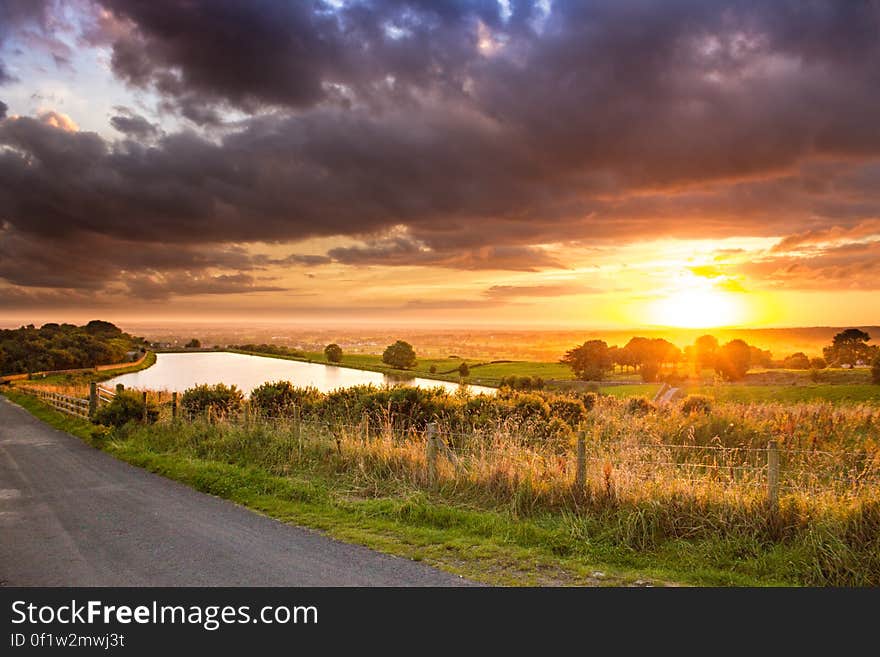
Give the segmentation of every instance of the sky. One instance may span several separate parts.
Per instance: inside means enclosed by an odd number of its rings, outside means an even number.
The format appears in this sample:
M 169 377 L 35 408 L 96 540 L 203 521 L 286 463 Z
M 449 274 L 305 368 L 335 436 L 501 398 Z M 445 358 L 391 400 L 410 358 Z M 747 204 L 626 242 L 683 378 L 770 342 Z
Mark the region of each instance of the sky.
M 173 320 L 549 327 L 870 325 L 880 322 L 880 1 L 548 0 L 340 0 L 321 2 L 269 0 L 0 0 L 0 322 Z

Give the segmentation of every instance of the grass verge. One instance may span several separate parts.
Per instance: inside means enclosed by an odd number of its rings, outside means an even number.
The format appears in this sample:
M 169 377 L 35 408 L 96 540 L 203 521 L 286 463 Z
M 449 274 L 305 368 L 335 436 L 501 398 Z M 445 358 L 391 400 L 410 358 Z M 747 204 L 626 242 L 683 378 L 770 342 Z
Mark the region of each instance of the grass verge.
M 392 495 L 378 489 L 372 494 L 356 487 L 346 473 L 310 469 L 278 475 L 258 466 L 193 456 L 180 441 L 175 444 L 172 427 L 130 427 L 103 439 L 92 438 L 93 425 L 60 413 L 27 396 L 7 390 L 7 396 L 45 422 L 73 434 L 120 459 L 287 522 L 319 529 L 334 537 L 426 563 L 486 583 L 508 585 L 623 585 L 641 581 L 721 586 L 793 585 L 804 582 L 804 573 L 813 567 L 814 553 L 806 543 L 762 543 L 747 536 L 664 541 L 652 549 L 637 550 L 618 541 L 623 523 L 638 522 L 638 517 L 610 513 L 594 517 L 552 513 L 523 516 L 508 508 L 488 508 L 456 502 L 418 490 Z

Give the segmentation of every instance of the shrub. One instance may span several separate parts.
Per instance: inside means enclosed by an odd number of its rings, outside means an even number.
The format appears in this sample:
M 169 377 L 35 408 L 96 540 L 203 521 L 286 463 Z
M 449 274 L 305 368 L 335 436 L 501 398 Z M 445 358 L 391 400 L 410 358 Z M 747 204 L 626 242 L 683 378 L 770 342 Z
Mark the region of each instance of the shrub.
M 144 406 L 143 393 L 125 390 L 116 394 L 110 403 L 97 409 L 92 420 L 95 424 L 114 427 L 119 427 L 131 421 L 142 422 L 144 418 Z M 147 402 L 146 414 L 147 422 L 155 422 L 158 418 L 159 413 L 154 404 Z
M 463 378 L 470 376 L 470 371 L 469 367 L 466 362 L 463 362 L 459 365 L 458 370 L 459 376 Z
M 512 375 L 507 377 L 503 377 L 500 382 L 500 387 L 508 387 L 513 390 L 523 390 L 523 391 L 543 389 L 545 384 L 541 377 L 521 376 Z
M 310 412 L 314 410 L 322 403 L 324 396 L 316 389 L 311 387 L 305 388 L 294 387 L 290 381 L 278 381 L 276 382 L 267 382 L 257 387 L 251 392 L 250 401 L 255 410 L 268 417 L 281 417 L 292 414 L 295 408 L 303 412 Z
M 880 384 L 880 354 L 874 358 L 871 369 L 871 376 L 873 384 Z
M 340 346 L 336 343 L 332 343 L 327 345 L 324 349 L 324 353 L 327 360 L 332 363 L 338 363 L 342 361 L 343 352 Z
M 559 397 L 549 401 L 549 406 L 552 417 L 563 419 L 570 427 L 576 427 L 586 419 L 587 410 L 581 400 L 576 398 Z
M 432 374 L 436 374 L 437 370 L 437 368 L 436 364 L 432 364 L 429 369 L 429 372 Z
M 213 413 L 224 415 L 239 410 L 243 402 L 243 393 L 234 385 L 230 386 L 221 383 L 211 386 L 204 384 L 185 390 L 180 399 L 180 405 L 188 414 L 196 414 L 203 413 L 209 410 Z
M 680 408 L 681 412 L 687 415 L 699 413 L 710 414 L 712 409 L 712 401 L 709 397 L 702 395 L 688 395 L 681 403 Z
M 811 359 L 810 364 L 811 368 L 818 370 L 824 369 L 827 367 L 827 363 L 824 358 L 819 357 L 815 357 Z
M 644 415 L 656 409 L 653 403 L 646 398 L 642 397 L 633 397 L 628 400 L 626 407 L 628 413 L 632 415 Z
M 597 392 L 586 392 L 581 395 L 581 400 L 585 409 L 588 411 L 592 410 L 596 405 L 598 398 Z

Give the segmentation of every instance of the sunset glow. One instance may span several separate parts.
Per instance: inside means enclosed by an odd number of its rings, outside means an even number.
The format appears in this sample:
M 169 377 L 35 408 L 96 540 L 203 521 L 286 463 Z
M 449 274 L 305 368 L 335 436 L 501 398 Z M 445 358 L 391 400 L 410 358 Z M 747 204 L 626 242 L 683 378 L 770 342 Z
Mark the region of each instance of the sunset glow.
M 711 289 L 700 289 L 694 288 L 680 290 L 655 302 L 650 310 L 653 323 L 664 326 L 687 328 L 710 328 L 737 325 L 743 318 L 740 301 L 731 294 Z
M 712 11 L 654 3 L 461 3 L 441 12 L 428 3 L 343 2 L 321 3 L 157 3 L 124 1 L 32 0 L 0 16 L 0 318 L 8 324 L 59 319 L 258 320 L 323 324 L 592 327 L 663 326 L 693 327 L 827 324 L 822 308 L 834 308 L 834 324 L 869 324 L 877 320 L 880 247 L 880 142 L 876 137 L 878 49 L 876 12 L 856 3 L 826 11 L 822 2 L 796 10 L 771 3 L 750 9 L 724 3 Z

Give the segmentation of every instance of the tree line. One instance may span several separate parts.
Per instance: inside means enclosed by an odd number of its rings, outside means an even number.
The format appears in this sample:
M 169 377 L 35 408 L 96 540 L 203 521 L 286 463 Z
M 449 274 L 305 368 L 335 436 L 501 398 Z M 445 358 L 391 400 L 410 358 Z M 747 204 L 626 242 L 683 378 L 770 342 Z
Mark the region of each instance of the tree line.
M 127 334 L 110 322 L 94 320 L 83 325 L 48 323 L 38 328 L 31 324 L 15 329 L 0 330 L 0 375 L 57 370 L 87 368 L 125 361 L 127 352 L 145 349 L 147 344 L 144 339 Z
M 590 340 L 568 351 L 559 361 L 570 366 L 578 380 L 599 381 L 617 368 L 622 372 L 631 371 L 640 373 L 644 382 L 653 382 L 663 377 L 664 369 L 669 371 L 668 377 L 682 377 L 677 368 L 682 361 L 692 367 L 697 376 L 705 369 L 712 369 L 726 381 L 742 380 L 750 369 L 777 367 L 819 370 L 829 366 L 845 368 L 871 364 L 880 373 L 880 347 L 868 344 L 870 335 L 859 329 L 847 329 L 835 335 L 831 344 L 823 349 L 823 357 L 810 358 L 800 351 L 780 361 L 774 361 L 771 352 L 749 344 L 738 338 L 721 345 L 716 337 L 708 334 L 700 337 L 692 344 L 682 349 L 662 338 L 633 337 L 624 347 L 610 346 L 603 340 Z

